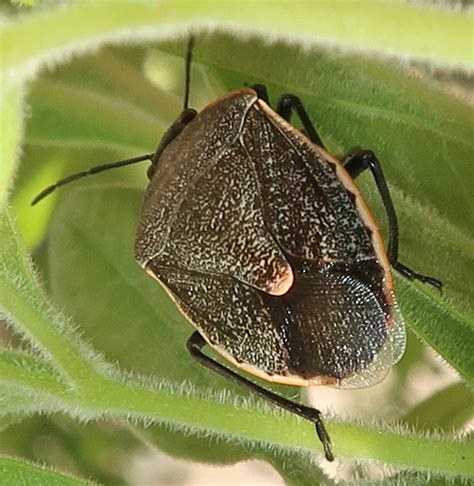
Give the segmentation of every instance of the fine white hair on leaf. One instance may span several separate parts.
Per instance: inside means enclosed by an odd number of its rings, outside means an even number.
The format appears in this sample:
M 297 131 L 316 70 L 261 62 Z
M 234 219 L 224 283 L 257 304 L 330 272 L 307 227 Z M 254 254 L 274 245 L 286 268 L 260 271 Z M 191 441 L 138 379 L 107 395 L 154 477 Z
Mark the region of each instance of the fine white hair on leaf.
M 407 65 L 414 60 L 420 60 L 446 68 L 450 67 L 446 61 L 442 61 L 418 54 L 408 54 L 399 49 L 387 47 L 360 45 L 353 42 L 342 42 L 335 37 L 329 38 L 323 35 L 318 35 L 316 30 L 312 35 L 280 32 L 276 32 L 268 27 L 258 29 L 242 25 L 235 21 L 191 18 L 175 25 L 169 24 L 118 28 L 111 32 L 97 34 L 80 40 L 74 40 L 59 47 L 51 48 L 27 59 L 19 65 L 8 67 L 5 71 L 5 80 L 21 78 L 25 80 L 31 79 L 43 68 L 50 69 L 60 63 L 65 63 L 82 54 L 95 51 L 107 44 L 121 45 L 125 44 L 132 45 L 142 43 L 179 39 L 188 36 L 190 32 L 196 35 L 200 33 L 225 32 L 244 39 L 257 36 L 261 38 L 270 45 L 283 40 L 290 45 L 297 45 L 305 51 L 318 47 L 337 53 L 351 53 L 360 54 L 396 62 Z M 50 12 L 45 9 L 25 17 L 25 21 L 47 19 Z M 60 7 L 65 11 L 69 8 L 69 4 L 64 4 Z M 7 26 L 12 22 L 3 20 L 3 24 Z M 471 70 L 467 66 L 463 66 L 466 71 Z

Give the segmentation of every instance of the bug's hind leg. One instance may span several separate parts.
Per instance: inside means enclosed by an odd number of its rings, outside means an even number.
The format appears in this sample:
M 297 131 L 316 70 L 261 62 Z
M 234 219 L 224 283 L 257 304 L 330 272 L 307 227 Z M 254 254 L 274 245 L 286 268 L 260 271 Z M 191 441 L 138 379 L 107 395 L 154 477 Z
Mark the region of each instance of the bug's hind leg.
M 256 393 L 277 405 L 314 423 L 317 434 L 323 446 L 326 459 L 333 462 L 334 457 L 331 448 L 330 439 L 322 420 L 320 411 L 289 400 L 263 388 L 241 376 L 206 355 L 202 352 L 202 348 L 207 344 L 204 339 L 197 330 L 191 336 L 187 342 L 187 348 L 193 358 L 206 367 L 227 379 L 244 387 Z
M 415 272 L 405 265 L 398 261 L 399 235 L 398 222 L 396 213 L 382 169 L 380 162 L 372 151 L 368 150 L 357 149 L 356 151 L 346 156 L 344 166 L 353 179 L 368 169 L 371 171 L 381 197 L 387 215 L 389 230 L 388 255 L 391 264 L 395 270 L 405 277 L 411 280 L 417 280 L 431 285 L 442 290 L 442 283 L 438 280 L 432 277 L 426 276 Z
M 305 133 L 312 142 L 323 148 L 325 148 L 323 143 L 314 125 L 308 115 L 299 97 L 292 94 L 285 94 L 281 96 L 277 109 L 277 113 L 289 122 L 294 109 L 298 115 L 304 128 Z

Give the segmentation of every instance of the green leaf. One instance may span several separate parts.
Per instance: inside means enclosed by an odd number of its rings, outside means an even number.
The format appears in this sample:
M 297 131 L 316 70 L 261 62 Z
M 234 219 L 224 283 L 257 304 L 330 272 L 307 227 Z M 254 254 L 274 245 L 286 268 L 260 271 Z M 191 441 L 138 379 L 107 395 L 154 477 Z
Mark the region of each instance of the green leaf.
M 0 454 L 12 457 L 21 457 L 33 462 L 46 464 L 59 470 L 76 474 L 79 470 L 82 477 L 93 478 L 101 484 L 109 484 L 115 486 L 124 486 L 126 483 L 122 476 L 127 469 L 128 465 L 125 458 L 133 458 L 145 451 L 145 447 L 121 424 L 102 421 L 85 424 L 57 414 L 47 417 L 43 415 L 37 414 L 11 426 L 2 433 L 0 444 Z
M 176 70 L 175 81 L 170 84 L 164 78 L 159 81 L 164 84 L 158 84 L 143 76 L 149 57 L 149 50 L 138 45 L 128 47 L 122 46 L 114 48 L 110 47 L 103 47 L 99 51 L 83 55 L 72 63 L 61 64 L 46 76 L 49 81 L 56 81 L 77 88 L 95 92 L 119 102 L 125 100 L 133 108 L 138 109 L 169 125 L 175 118 L 182 107 L 182 81 L 184 73 L 184 64 L 179 58 L 175 59 L 176 66 L 170 65 L 170 59 L 159 60 L 161 71 L 171 69 Z M 75 104 L 69 105 L 75 110 Z M 171 92 L 178 90 L 177 95 Z
M 26 388 L 40 388 L 43 392 L 53 394 L 60 394 L 64 392 L 66 388 L 55 375 L 54 369 L 50 366 L 32 357 L 22 353 L 2 349 L 0 352 L 0 368 L 2 371 L 1 380 L 4 384 L 14 380 L 18 386 L 20 384 Z M 5 409 L 10 409 L 17 401 L 17 397 L 14 395 L 3 397 L 2 401 L 5 405 Z M 36 404 L 29 404 L 35 408 Z
M 87 144 L 93 147 L 102 147 L 121 150 L 130 153 L 148 151 L 155 146 L 158 134 L 162 133 L 167 125 L 160 121 L 159 116 L 155 116 L 123 99 L 72 85 L 57 81 L 43 80 L 35 84 L 31 94 L 33 115 L 28 125 L 27 138 L 32 144 L 69 146 L 79 148 Z M 62 124 L 64 128 L 59 131 L 58 126 Z M 127 137 L 122 136 L 127 132 Z
M 50 183 L 51 180 L 57 180 L 61 178 L 62 174 L 62 168 L 65 164 L 65 158 L 59 155 L 42 158 L 42 162 L 40 166 L 35 168 L 34 177 L 26 177 L 25 165 L 31 169 L 33 164 L 28 165 L 24 156 L 24 165 L 20 168 L 18 176 L 22 181 L 13 195 L 12 202 L 17 217 L 22 239 L 28 249 L 34 249 L 40 244 L 47 230 L 48 224 L 55 201 L 54 195 L 47 200 L 33 213 L 30 206 L 32 194 L 36 194 Z
M 30 260 L 25 251 L 13 218 L 8 208 L 0 213 L 0 268 L 0 313 L 8 319 L 22 335 L 30 341 L 65 379 L 82 381 L 90 379 L 96 372 L 90 359 L 94 359 L 94 364 L 98 366 L 99 360 L 89 348 L 78 341 L 64 317 L 53 310 L 39 285 L 37 277 L 33 274 Z M 9 367 L 9 362 L 1 363 Z M 28 378 L 22 375 L 21 379 Z M 104 364 L 105 370 L 108 366 Z
M 2 28 L 4 51 L 2 68 L 34 67 L 38 64 L 60 59 L 72 51 L 107 40 L 124 41 L 132 28 L 136 39 L 147 39 L 175 35 L 190 27 L 204 29 L 219 26 L 238 32 L 278 35 L 301 45 L 312 45 L 316 43 L 353 52 L 363 51 L 405 60 L 412 59 L 428 61 L 435 65 L 472 69 L 472 54 L 469 47 L 472 23 L 469 13 L 439 8 L 385 1 L 375 4 L 369 1 L 349 2 L 315 2 L 305 4 L 304 8 L 289 8 L 290 2 L 256 4 L 248 1 L 225 3 L 218 1 L 162 1 L 158 6 L 142 0 L 131 3 L 110 1 L 106 3 L 74 2 L 60 9 L 29 16 L 16 23 L 7 24 Z M 40 37 L 42 42 L 25 42 L 25 39 L 36 39 Z M 405 26 L 404 35 L 400 35 L 400 24 Z
M 455 383 L 435 393 L 411 409 L 402 419 L 403 423 L 414 427 L 428 429 L 432 428 L 441 429 L 449 432 L 456 428 L 460 428 L 474 416 L 474 392 L 463 383 Z
M 0 386 L 0 432 L 33 413 L 40 412 L 47 409 L 41 401 L 35 401 L 22 390 L 18 390 L 16 386 L 11 386 L 2 383 Z
M 448 477 L 422 472 L 403 471 L 389 476 L 381 480 L 365 481 L 361 483 L 365 486 L 394 486 L 392 485 L 401 486 L 465 486 L 469 484 L 469 479 L 466 480 L 454 477 Z
M 40 466 L 24 462 L 16 459 L 4 457 L 0 457 L 0 471 L 1 479 L 4 484 L 23 486 L 68 486 L 91 485 L 92 483 L 74 478 L 45 468 Z
M 2 77 L 2 83 L 0 87 L 0 106 L 2 106 L 1 114 L 0 133 L 0 155 L 1 159 L 0 168 L 0 211 L 2 210 L 9 194 L 16 168 L 15 161 L 20 148 L 20 143 L 22 135 L 23 123 L 22 119 L 23 115 L 23 98 L 24 88 L 18 83 L 14 83 L 6 82 Z
M 400 277 L 397 282 L 400 298 L 400 307 L 404 316 L 418 335 L 422 337 L 431 346 L 469 382 L 474 384 L 474 358 L 472 352 L 474 345 L 474 333 L 472 319 L 455 310 L 453 306 L 439 298 L 433 291 L 428 292 L 419 285 L 409 284 Z

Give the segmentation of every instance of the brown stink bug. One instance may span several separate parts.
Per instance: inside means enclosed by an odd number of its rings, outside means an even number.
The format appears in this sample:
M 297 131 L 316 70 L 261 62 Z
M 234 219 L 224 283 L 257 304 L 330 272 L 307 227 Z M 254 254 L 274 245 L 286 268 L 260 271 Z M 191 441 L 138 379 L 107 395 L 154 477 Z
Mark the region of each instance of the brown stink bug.
M 135 257 L 138 263 L 167 290 L 170 296 L 196 329 L 186 344 L 191 355 L 208 368 L 314 423 L 328 460 L 333 460 L 329 437 L 318 410 L 289 400 L 263 388 L 203 353 L 206 343 L 236 368 L 267 381 L 297 386 L 328 385 L 345 388 L 369 386 L 381 380 L 404 353 L 405 329 L 394 298 L 391 268 L 406 277 L 441 287 L 438 280 L 415 273 L 398 261 L 398 227 L 396 214 L 379 160 L 370 150 L 359 150 L 347 156 L 342 163 L 328 153 L 299 99 L 293 95 L 283 95 L 275 112 L 270 107 L 266 87 L 258 85 L 234 91 L 204 108 L 199 114 L 188 106 L 192 44 L 190 40 L 186 60 L 186 91 L 183 111 L 167 131 L 154 153 L 96 167 L 68 177 L 47 188 L 34 199 L 34 204 L 58 187 L 87 175 L 145 160 L 152 161 L 148 171 L 150 182 L 146 191 L 135 244 Z M 377 225 L 353 179 L 369 168 L 382 198 L 389 225 L 389 239 L 386 251 Z M 305 133 L 296 130 L 289 122 L 293 110 L 300 117 Z

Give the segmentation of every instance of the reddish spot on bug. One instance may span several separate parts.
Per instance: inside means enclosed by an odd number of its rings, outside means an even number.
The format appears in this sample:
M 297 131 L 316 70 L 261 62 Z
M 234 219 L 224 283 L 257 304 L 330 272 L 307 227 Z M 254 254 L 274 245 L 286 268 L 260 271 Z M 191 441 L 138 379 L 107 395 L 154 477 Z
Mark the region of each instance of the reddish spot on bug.
M 283 272 L 277 275 L 274 279 L 269 282 L 268 293 L 275 296 L 281 296 L 287 293 L 292 286 L 294 281 L 294 276 L 291 267 L 286 266 Z
M 381 380 L 402 356 L 405 344 L 405 328 L 394 297 L 391 270 L 395 269 L 403 275 L 442 288 L 438 280 L 414 272 L 398 261 L 398 224 L 396 214 L 379 161 L 370 150 L 362 150 L 348 156 L 344 164 L 328 153 L 299 98 L 290 94 L 283 95 L 275 112 L 271 107 L 265 87 L 260 85 L 234 91 L 212 103 L 199 113 L 188 107 L 192 39 L 187 52 L 184 109 L 164 135 L 154 153 L 96 167 L 68 177 L 47 188 L 34 199 L 34 204 L 60 186 L 91 174 L 145 160 L 152 161 L 148 171 L 150 182 L 146 190 L 135 243 L 135 258 L 148 274 L 159 282 L 196 329 L 187 343 L 188 350 L 197 361 L 212 370 L 313 423 L 328 460 L 333 460 L 330 438 L 318 410 L 284 398 L 262 387 L 204 354 L 202 348 L 207 344 L 234 366 L 266 381 L 299 386 L 328 384 L 343 388 L 369 386 Z M 378 227 L 353 179 L 365 169 L 371 170 L 384 205 L 389 225 L 388 251 L 384 246 Z M 293 110 L 300 118 L 306 134 L 296 130 L 289 122 Z

